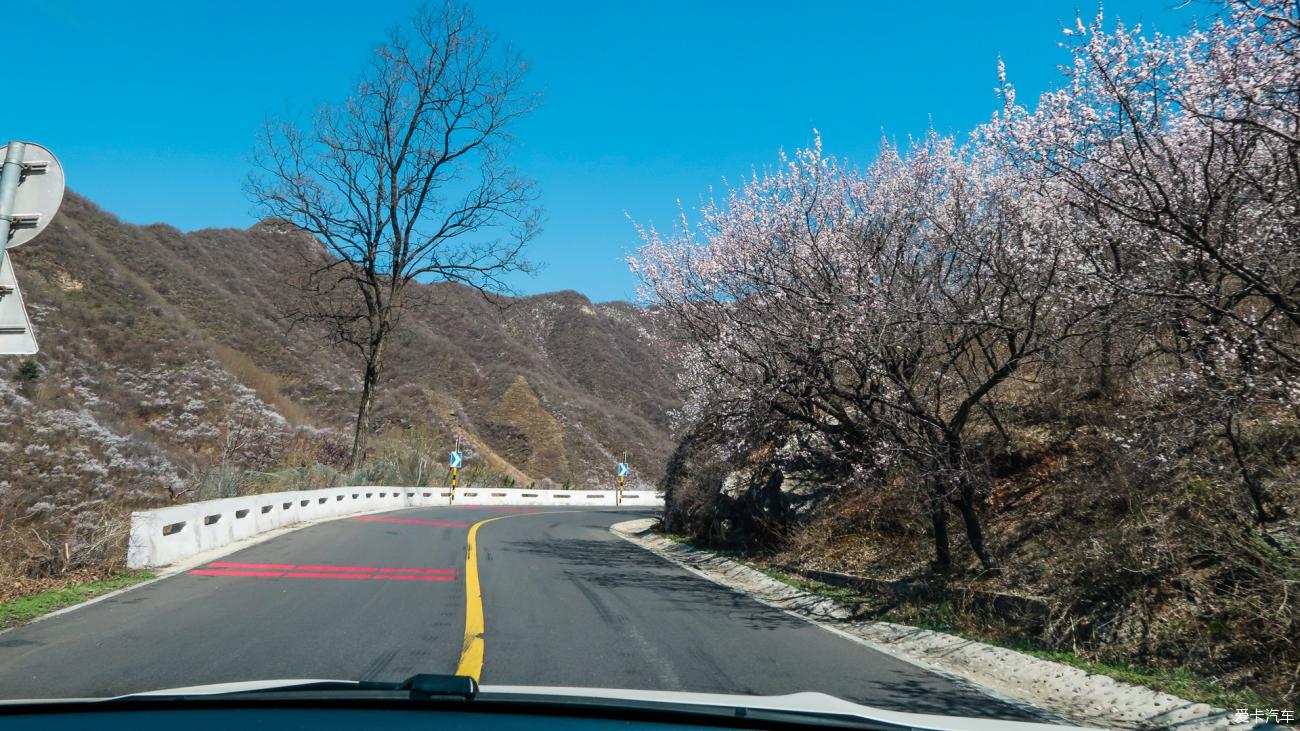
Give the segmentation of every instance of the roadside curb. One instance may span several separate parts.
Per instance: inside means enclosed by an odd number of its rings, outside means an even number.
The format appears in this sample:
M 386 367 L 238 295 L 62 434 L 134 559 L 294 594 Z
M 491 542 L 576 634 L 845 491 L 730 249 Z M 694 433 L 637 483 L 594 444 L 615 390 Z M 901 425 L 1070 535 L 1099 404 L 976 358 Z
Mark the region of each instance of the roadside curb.
M 1044 709 L 1054 720 L 1087 726 L 1148 731 L 1202 731 L 1264 727 L 1268 724 L 1230 724 L 1231 711 L 1200 703 L 1014 651 L 939 632 L 885 622 L 852 620 L 849 610 L 826 598 L 796 589 L 743 564 L 709 551 L 677 543 L 652 532 L 656 518 L 623 521 L 610 527 L 615 534 L 659 556 L 716 583 L 888 654 L 1043 715 Z

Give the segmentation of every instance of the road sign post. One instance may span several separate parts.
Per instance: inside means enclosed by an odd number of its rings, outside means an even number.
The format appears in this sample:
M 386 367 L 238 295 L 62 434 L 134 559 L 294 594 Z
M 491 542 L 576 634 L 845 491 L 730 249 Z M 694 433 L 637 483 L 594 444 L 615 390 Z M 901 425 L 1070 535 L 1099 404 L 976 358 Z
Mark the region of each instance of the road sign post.
M 621 504 L 621 495 L 624 488 L 626 478 L 630 471 L 629 465 L 625 460 L 616 464 L 617 483 L 616 494 L 616 505 Z
M 0 172 L 0 245 L 0 260 L 5 256 L 3 249 L 7 249 L 10 238 L 12 216 L 18 186 L 22 176 L 22 159 L 27 144 L 18 142 L 11 142 L 6 146 L 4 159 Z
M 463 455 L 460 449 L 459 437 L 457 441 L 456 449 L 449 454 L 449 465 L 452 474 L 451 485 L 451 502 L 454 502 L 455 495 L 458 479 L 458 472 L 463 463 Z
M 0 171 L 0 355 L 37 353 L 37 345 L 7 250 L 18 246 L 36 237 L 51 221 L 61 202 L 64 190 L 63 169 L 50 151 L 34 143 L 10 142 L 5 146 Z

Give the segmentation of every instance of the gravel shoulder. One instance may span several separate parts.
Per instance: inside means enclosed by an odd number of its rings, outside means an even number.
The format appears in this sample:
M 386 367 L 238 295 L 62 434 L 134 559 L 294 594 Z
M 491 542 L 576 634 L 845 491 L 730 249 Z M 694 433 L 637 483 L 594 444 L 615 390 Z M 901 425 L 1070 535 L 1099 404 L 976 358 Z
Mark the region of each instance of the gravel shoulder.
M 1114 729 L 1199 731 L 1272 727 L 1272 724 L 1231 724 L 1232 711 L 1195 702 L 1007 649 L 939 632 L 885 622 L 852 620 L 850 610 L 826 598 L 796 589 L 743 564 L 714 553 L 675 542 L 653 533 L 654 518 L 622 522 L 610 528 L 616 535 L 723 586 L 745 594 L 761 602 L 869 644 L 873 648 L 946 676 L 957 677 L 995 696 L 1042 710 L 1068 723 Z

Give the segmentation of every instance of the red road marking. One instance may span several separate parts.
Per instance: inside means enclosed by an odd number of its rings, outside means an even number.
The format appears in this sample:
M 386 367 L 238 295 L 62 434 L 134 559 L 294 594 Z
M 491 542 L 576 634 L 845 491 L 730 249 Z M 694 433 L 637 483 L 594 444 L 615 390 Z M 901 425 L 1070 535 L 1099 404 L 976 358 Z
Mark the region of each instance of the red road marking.
M 201 575 L 224 576 L 245 576 L 268 577 L 279 577 L 284 575 L 284 572 L 274 571 L 229 570 L 217 570 L 197 569 L 189 572 L 190 574 Z
M 286 578 L 303 578 L 326 579 L 367 579 L 372 578 L 372 574 L 360 573 L 312 572 L 287 572 L 282 575 Z
M 278 569 L 282 570 L 293 569 L 295 565 L 289 564 L 275 564 L 253 563 L 223 562 L 208 563 L 208 567 L 221 568 L 232 568 L 265 569 Z
M 400 575 L 376 575 L 370 578 L 378 580 L 422 581 L 455 581 L 457 577 L 450 575 L 418 575 L 402 574 Z
M 386 567 L 379 569 L 382 572 L 403 572 L 426 573 L 448 573 L 455 574 L 459 570 L 455 569 L 423 568 L 395 568 Z
M 510 513 L 522 513 L 529 514 L 542 512 L 546 511 L 539 511 L 532 508 L 495 506 L 488 504 L 458 504 L 448 507 L 463 509 L 485 509 L 497 512 Z M 561 506 L 547 506 L 550 507 L 563 507 Z
M 357 516 L 352 519 L 361 521 L 406 524 L 413 524 L 451 527 L 468 528 L 469 524 L 461 522 L 434 520 L 412 519 L 394 518 L 374 516 Z
M 299 571 L 324 571 L 329 572 L 372 573 L 380 569 L 376 567 L 345 566 L 331 565 L 299 565 L 287 567 Z

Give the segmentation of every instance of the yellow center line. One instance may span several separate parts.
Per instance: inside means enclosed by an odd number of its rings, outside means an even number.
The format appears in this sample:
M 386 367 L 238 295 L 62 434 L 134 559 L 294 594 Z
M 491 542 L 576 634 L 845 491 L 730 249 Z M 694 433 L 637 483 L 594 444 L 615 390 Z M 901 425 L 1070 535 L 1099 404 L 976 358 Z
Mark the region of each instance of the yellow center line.
M 506 518 L 545 514 L 573 513 L 583 511 L 539 511 L 537 512 L 500 516 L 479 521 L 470 527 L 467 538 L 467 551 L 464 575 L 466 603 L 464 638 L 460 658 L 455 674 L 474 678 L 477 683 L 480 679 L 484 658 L 484 617 L 481 587 L 478 574 L 476 540 L 478 529 L 485 524 Z

